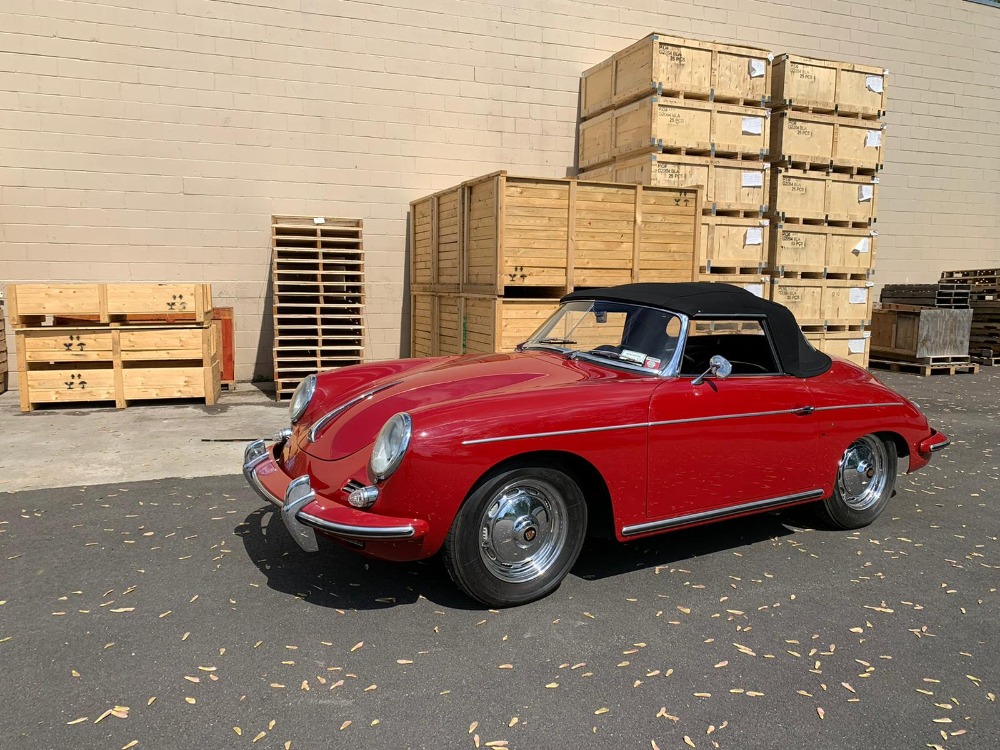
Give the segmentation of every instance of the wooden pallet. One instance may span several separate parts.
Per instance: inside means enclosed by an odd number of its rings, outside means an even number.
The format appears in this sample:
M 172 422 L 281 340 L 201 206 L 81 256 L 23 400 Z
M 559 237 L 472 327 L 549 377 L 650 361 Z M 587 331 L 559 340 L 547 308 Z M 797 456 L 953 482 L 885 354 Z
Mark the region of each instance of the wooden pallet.
M 870 358 L 869 363 L 869 368 L 888 370 L 894 372 L 904 372 L 915 373 L 922 376 L 939 375 L 974 374 L 978 373 L 980 368 L 979 364 L 967 362 L 963 363 L 948 363 L 930 364 L 901 360 L 893 360 Z
M 363 222 L 359 220 L 319 217 L 273 216 L 272 221 L 272 311 L 274 323 L 273 359 L 276 394 L 279 400 L 289 398 L 303 378 L 318 371 L 360 363 L 364 356 L 365 283 L 364 278 Z
M 680 98 L 763 106 L 769 93 L 771 55 L 767 50 L 656 34 L 652 34 L 584 72 L 581 83 L 581 116 L 585 119 L 651 94 Z

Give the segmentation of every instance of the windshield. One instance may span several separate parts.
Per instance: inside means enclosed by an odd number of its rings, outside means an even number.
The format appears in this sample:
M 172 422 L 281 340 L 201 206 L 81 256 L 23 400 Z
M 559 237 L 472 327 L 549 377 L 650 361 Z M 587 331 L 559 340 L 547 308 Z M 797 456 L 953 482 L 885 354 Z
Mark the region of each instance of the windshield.
M 523 344 L 523 348 L 550 348 L 601 361 L 614 362 L 633 369 L 661 372 L 665 371 L 673 361 L 682 327 L 682 318 L 674 313 L 638 305 L 617 302 L 576 300 L 564 304 Z

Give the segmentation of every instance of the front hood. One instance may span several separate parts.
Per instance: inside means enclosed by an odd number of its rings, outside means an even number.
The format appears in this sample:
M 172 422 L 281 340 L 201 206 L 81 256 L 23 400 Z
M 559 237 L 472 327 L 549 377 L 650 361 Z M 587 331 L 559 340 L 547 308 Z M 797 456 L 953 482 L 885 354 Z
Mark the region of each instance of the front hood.
M 318 459 L 339 460 L 372 444 L 379 430 L 392 415 L 401 412 L 413 412 L 423 407 L 468 403 L 470 417 L 475 415 L 476 405 L 486 398 L 561 387 L 582 381 L 637 377 L 630 374 L 576 360 L 569 360 L 556 353 L 534 352 L 464 356 L 444 359 L 403 360 L 348 368 L 318 375 L 316 395 L 298 426 L 300 448 Z M 353 399 L 374 391 L 372 395 L 348 408 L 320 430 L 315 442 L 309 443 L 303 437 L 316 422 Z M 419 419 L 415 419 L 414 429 L 419 429 Z

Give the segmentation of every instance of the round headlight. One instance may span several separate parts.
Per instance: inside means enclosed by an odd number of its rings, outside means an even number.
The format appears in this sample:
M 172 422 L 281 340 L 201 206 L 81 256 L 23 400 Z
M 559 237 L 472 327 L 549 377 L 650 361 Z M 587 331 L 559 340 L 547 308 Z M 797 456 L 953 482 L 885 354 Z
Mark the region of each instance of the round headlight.
M 389 477 L 398 467 L 407 449 L 410 439 L 412 427 L 412 423 L 410 415 L 406 413 L 398 413 L 389 419 L 380 431 L 375 442 L 370 463 L 370 469 L 373 476 L 378 480 L 383 480 Z
M 316 374 L 311 374 L 302 380 L 293 393 L 289 406 L 289 415 L 292 424 L 296 424 L 305 412 L 315 392 L 316 384 Z

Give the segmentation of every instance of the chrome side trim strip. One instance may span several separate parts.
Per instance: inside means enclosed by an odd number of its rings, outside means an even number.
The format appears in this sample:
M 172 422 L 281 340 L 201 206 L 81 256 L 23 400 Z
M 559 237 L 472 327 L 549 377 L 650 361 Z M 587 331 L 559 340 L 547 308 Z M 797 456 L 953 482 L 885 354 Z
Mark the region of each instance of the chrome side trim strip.
M 624 527 L 621 533 L 625 537 L 686 525 L 703 521 L 714 520 L 750 511 L 763 510 L 797 502 L 821 498 L 824 493 L 820 488 L 810 491 L 752 502 L 741 505 L 722 508 L 656 521 Z
M 405 525 L 390 527 L 364 527 L 341 524 L 324 520 L 303 512 L 298 512 L 298 520 L 321 530 L 329 532 L 335 535 L 356 539 L 385 540 L 412 538 L 415 534 L 415 528 L 411 525 Z
M 398 385 L 404 381 L 396 381 L 392 383 L 384 384 L 374 389 L 359 395 L 324 415 L 313 424 L 310 429 L 308 435 L 309 442 L 315 442 L 318 437 L 320 432 L 332 421 L 352 407 L 366 400 L 371 398 L 376 394 L 382 391 Z
M 547 432 L 521 434 L 517 435 L 476 439 L 463 441 L 462 445 L 473 445 L 485 443 L 503 442 L 515 440 L 578 434 L 649 427 L 649 422 L 617 425 Z
M 828 411 L 846 409 L 869 408 L 900 407 L 904 404 L 897 402 L 887 402 L 885 403 L 863 404 L 835 405 L 835 406 L 816 407 L 814 411 L 818 412 L 823 411 Z
M 799 411 L 800 407 L 794 409 L 741 413 L 639 423 L 635 423 L 556 431 L 532 433 L 466 440 L 461 445 L 472 445 L 528 439 L 632 429 L 724 420 L 793 414 Z M 817 407 L 812 412 L 830 411 L 844 409 L 871 408 L 903 406 L 899 403 L 858 404 Z
M 757 417 L 782 415 L 783 414 L 794 414 L 799 409 L 786 409 L 780 410 L 720 415 L 719 415 L 652 422 L 648 423 L 650 427 L 693 423 Z

